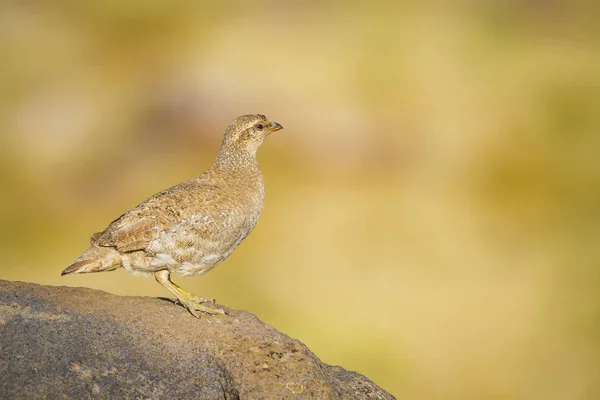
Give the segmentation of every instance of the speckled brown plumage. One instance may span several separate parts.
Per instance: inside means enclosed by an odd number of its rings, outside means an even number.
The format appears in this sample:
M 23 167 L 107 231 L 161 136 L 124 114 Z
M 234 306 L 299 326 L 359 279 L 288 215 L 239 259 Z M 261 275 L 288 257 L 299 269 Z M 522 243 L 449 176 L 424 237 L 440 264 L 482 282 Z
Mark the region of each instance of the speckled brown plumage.
M 228 257 L 231 253 L 254 228 L 262 211 L 265 191 L 262 175 L 256 159 L 256 152 L 267 135 L 282 128 L 278 123 L 268 121 L 264 115 L 245 115 L 234 120 L 226 130 L 217 158 L 208 170 L 199 176 L 158 193 L 112 222 L 104 231 L 92 235 L 89 248 L 74 262 L 64 270 L 62 274 L 95 272 L 112 270 L 122 267 L 131 272 L 145 274 L 154 273 L 157 280 L 170 291 L 197 317 L 197 310 L 212 313 L 222 312 L 202 299 L 192 295 L 170 281 L 169 275 L 172 271 L 186 276 L 206 273 Z

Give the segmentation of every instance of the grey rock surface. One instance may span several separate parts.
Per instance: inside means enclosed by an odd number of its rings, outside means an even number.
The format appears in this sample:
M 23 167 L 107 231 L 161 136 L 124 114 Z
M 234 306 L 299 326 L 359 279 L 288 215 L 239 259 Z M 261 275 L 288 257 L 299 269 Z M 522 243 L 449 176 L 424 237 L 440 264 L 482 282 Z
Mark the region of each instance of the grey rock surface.
M 306 346 L 269 326 L 248 312 L 226 309 L 228 315 L 206 316 L 200 319 L 193 318 L 185 309 L 163 299 L 143 297 L 122 297 L 91 289 L 44 286 L 20 282 L 0 281 L 0 399 L 37 399 L 42 398 L 93 399 L 295 399 L 391 399 L 395 398 L 360 374 L 322 363 Z

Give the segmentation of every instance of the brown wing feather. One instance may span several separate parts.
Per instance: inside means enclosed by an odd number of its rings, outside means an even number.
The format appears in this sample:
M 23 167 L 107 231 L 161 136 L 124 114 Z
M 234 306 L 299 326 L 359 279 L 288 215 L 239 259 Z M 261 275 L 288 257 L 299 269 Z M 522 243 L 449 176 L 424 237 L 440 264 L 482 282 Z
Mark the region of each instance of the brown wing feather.
M 115 247 L 121 252 L 129 252 L 139 250 L 144 250 L 155 237 L 158 232 L 157 219 L 149 217 L 138 219 L 131 218 L 126 214 L 111 224 L 95 242 L 96 245 L 106 247 Z
M 93 234 L 92 234 L 90 238 L 90 245 L 92 245 L 96 244 L 100 237 L 101 239 L 103 232 L 97 232 Z

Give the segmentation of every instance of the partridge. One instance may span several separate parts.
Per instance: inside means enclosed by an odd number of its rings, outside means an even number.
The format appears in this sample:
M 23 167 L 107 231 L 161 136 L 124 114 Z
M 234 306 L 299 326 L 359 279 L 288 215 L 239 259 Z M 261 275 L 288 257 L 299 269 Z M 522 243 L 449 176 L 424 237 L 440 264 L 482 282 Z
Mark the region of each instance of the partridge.
M 153 273 L 156 280 L 176 297 L 178 301 L 196 317 L 202 312 L 210 314 L 225 313 L 211 301 L 195 296 L 172 282 L 170 278 L 171 273 L 177 273 L 183 276 L 201 275 L 211 270 L 228 257 L 254 228 L 262 212 L 265 193 L 265 184 L 255 155 L 266 136 L 283 128 L 279 123 L 269 121 L 263 114 L 238 116 L 226 129 L 218 155 L 212 165 L 201 175 L 160 192 L 117 218 L 104 231 L 92 234 L 89 248 L 76 260 L 62 271 L 62 275 L 109 271 L 122 267 L 131 273 L 148 275 Z

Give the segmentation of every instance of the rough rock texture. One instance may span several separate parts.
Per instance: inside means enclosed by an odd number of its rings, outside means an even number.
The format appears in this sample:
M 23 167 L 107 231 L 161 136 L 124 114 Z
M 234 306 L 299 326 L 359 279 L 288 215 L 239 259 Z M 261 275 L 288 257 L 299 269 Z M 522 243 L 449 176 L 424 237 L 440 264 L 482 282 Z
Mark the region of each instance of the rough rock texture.
M 394 399 L 390 395 L 362 375 L 322 363 L 305 345 L 277 331 L 248 312 L 227 309 L 228 315 L 208 316 L 196 320 L 184 309 L 164 299 L 141 297 L 122 297 L 95 290 L 79 288 L 42 286 L 28 283 L 0 281 L 0 399 L 64 398 L 189 399 L 274 399 L 293 398 L 312 399 Z

